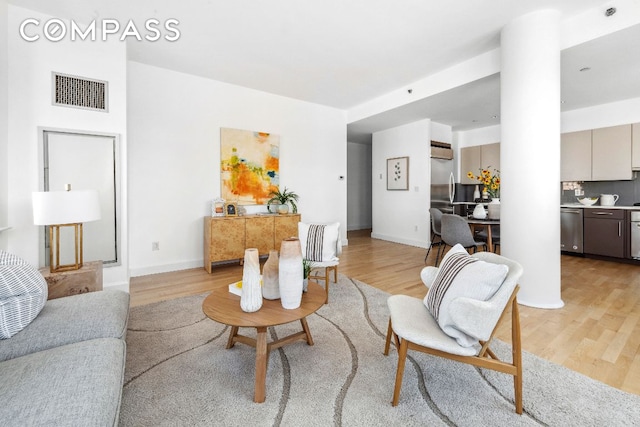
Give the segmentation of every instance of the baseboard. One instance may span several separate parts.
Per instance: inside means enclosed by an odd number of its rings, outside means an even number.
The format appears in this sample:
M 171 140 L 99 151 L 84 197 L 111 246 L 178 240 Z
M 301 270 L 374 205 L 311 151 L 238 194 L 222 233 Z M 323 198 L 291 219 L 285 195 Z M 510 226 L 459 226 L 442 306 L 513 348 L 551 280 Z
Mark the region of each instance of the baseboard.
M 394 236 L 385 235 L 378 233 L 372 232 L 370 237 L 377 239 L 393 242 L 421 248 L 427 249 L 429 244 L 427 241 L 409 239 L 401 238 Z
M 136 268 L 132 268 L 130 271 L 130 276 L 133 277 L 145 276 L 147 275 L 164 273 L 182 270 L 197 268 L 204 268 L 203 259 L 198 259 L 200 260 L 187 261 L 176 263 L 152 266 Z
M 114 283 L 104 284 L 103 287 L 104 290 L 108 289 L 112 289 L 124 291 L 128 293 L 130 293 L 130 287 L 128 282 L 124 283 L 119 283 L 118 282 Z
M 358 230 L 371 229 L 372 227 L 372 225 L 370 224 L 368 225 L 350 225 L 347 227 L 347 231 L 354 231 Z

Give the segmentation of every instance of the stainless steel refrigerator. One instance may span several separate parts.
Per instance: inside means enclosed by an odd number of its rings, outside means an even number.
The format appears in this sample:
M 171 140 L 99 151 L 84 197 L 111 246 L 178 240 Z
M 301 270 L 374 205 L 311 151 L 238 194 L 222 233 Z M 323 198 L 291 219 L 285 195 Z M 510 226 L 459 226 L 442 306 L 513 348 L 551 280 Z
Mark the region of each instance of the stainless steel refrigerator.
M 437 158 L 431 157 L 431 203 L 430 207 L 439 209 L 444 213 L 454 213 L 453 202 L 456 201 L 456 190 L 457 188 L 453 171 L 453 159 L 447 159 Z

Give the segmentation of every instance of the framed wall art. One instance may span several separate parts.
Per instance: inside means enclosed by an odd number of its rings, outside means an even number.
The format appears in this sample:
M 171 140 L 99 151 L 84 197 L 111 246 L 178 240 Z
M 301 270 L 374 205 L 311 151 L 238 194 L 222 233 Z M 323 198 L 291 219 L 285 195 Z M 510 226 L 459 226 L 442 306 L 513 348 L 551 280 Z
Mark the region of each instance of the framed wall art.
M 225 128 L 221 128 L 220 140 L 221 158 L 220 174 L 221 184 L 221 198 L 235 201 L 240 205 L 260 205 L 269 200 L 271 191 L 279 189 L 279 135 L 262 132 Z
M 387 190 L 409 190 L 409 157 L 398 157 L 396 158 L 391 158 L 387 159 Z

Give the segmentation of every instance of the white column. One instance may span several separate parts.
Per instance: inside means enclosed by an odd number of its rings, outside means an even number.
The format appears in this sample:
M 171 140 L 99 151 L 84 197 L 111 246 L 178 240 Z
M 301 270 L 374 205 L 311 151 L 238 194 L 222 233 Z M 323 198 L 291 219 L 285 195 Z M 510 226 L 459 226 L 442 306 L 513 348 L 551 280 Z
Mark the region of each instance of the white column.
M 531 13 L 516 19 L 503 28 L 501 36 L 501 251 L 503 255 L 521 263 L 524 269 L 518 300 L 521 304 L 542 308 L 559 308 L 563 306 L 561 298 L 560 245 L 560 43 L 559 37 L 560 13 L 554 10 L 544 10 Z

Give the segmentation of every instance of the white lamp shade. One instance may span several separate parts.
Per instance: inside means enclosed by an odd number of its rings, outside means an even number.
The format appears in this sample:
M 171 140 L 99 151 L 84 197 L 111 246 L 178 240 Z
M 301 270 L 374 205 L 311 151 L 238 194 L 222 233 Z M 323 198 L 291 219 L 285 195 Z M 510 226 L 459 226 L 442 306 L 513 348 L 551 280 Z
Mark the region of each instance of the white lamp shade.
M 35 225 L 48 225 L 82 223 L 101 219 L 100 208 L 98 194 L 97 190 L 84 190 L 82 191 L 60 191 L 38 192 L 32 193 L 34 222 Z

